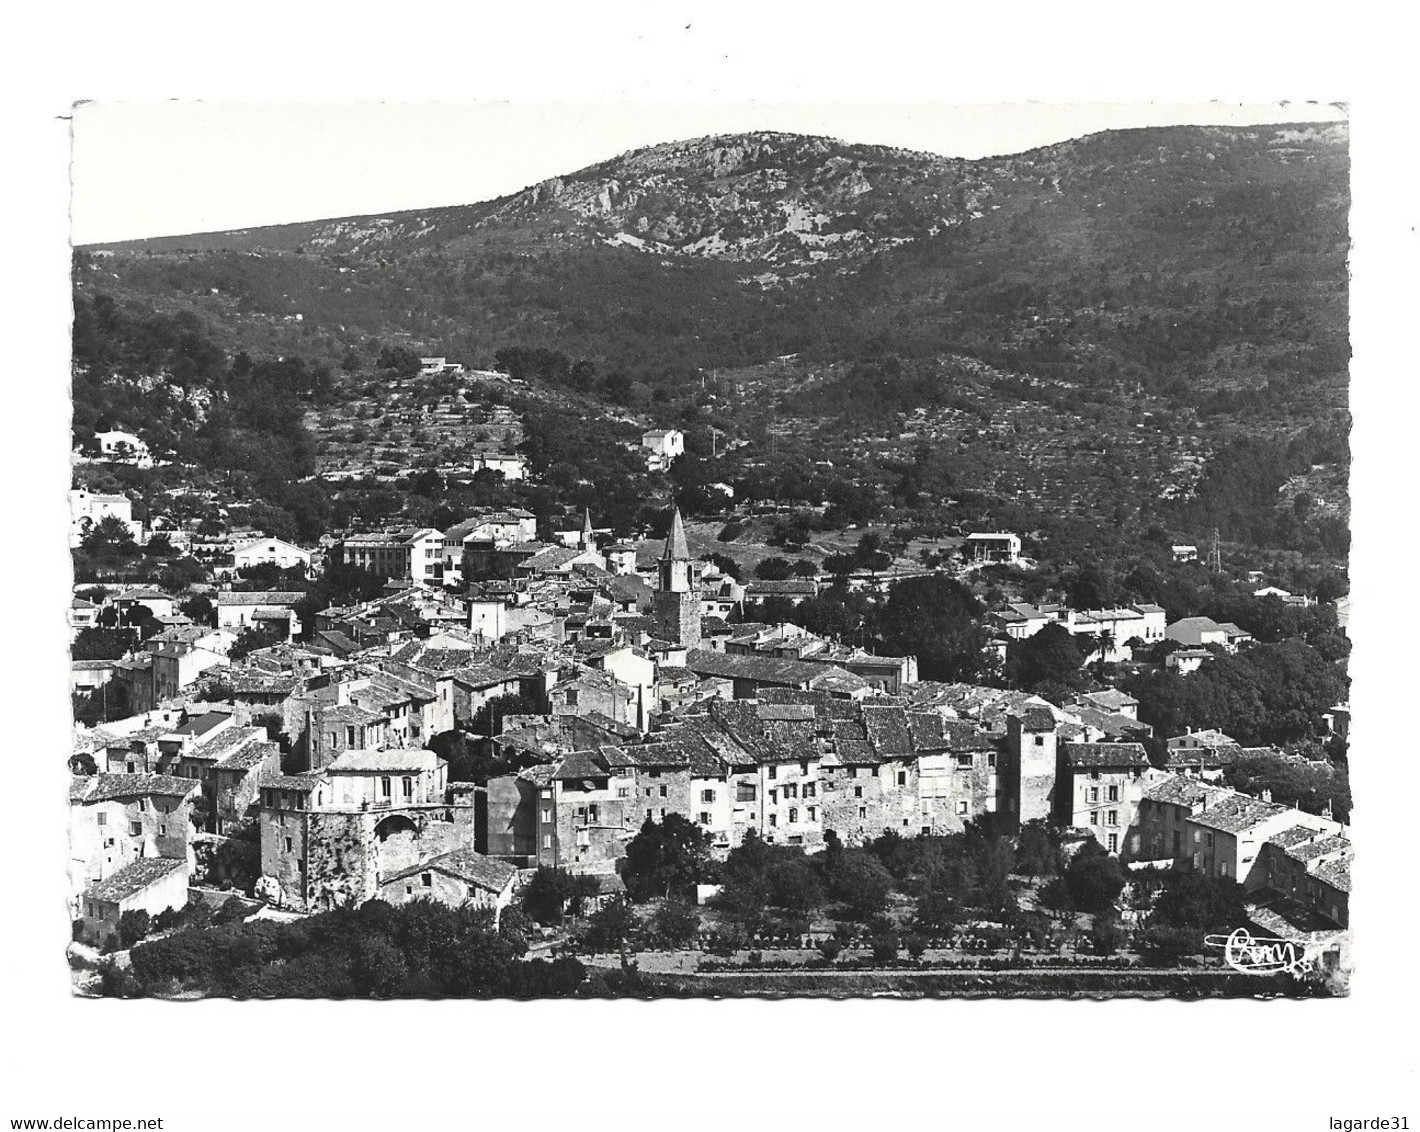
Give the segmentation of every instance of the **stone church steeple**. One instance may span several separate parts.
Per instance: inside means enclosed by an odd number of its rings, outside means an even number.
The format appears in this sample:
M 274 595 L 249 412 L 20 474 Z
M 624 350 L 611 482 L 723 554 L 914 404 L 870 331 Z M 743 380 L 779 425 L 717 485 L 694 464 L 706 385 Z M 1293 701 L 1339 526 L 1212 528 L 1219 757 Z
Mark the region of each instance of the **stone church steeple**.
M 690 556 L 683 521 L 679 511 L 675 507 L 664 550 L 658 565 L 657 587 L 653 595 L 652 614 L 658 623 L 657 634 L 665 639 L 692 649 L 699 649 L 701 641 L 699 579 L 695 563 Z

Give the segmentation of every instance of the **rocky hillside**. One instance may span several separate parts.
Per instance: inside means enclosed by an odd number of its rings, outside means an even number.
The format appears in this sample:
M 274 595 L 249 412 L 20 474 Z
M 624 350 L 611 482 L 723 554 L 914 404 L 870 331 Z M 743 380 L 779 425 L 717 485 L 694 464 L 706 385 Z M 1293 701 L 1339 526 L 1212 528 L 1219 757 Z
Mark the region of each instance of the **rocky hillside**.
M 1220 186 L 1266 194 L 1269 186 L 1298 180 L 1298 166 L 1344 163 L 1346 126 L 1340 124 L 1246 128 L 1190 127 L 1106 132 L 1007 157 L 968 161 L 895 148 L 844 143 L 827 138 L 768 132 L 707 137 L 646 147 L 538 184 L 498 201 L 107 245 L 120 251 L 276 251 L 385 257 L 436 250 L 464 258 L 480 249 L 607 244 L 657 253 L 793 267 L 853 259 L 949 231 L 1016 203 L 1028 209 L 1087 196 L 1095 208 L 1123 194 L 1159 195 L 1186 212 L 1228 203 L 1211 192 Z M 1344 204 L 1344 183 L 1338 182 L 1337 206 Z

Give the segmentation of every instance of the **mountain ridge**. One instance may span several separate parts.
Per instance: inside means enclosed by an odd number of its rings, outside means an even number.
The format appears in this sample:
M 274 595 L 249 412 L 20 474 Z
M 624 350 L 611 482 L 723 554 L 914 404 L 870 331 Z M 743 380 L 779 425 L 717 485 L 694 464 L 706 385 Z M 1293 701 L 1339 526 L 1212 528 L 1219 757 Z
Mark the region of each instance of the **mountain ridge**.
M 701 257 L 797 268 L 859 259 L 979 218 L 1042 172 L 1059 178 L 1058 166 L 1095 161 L 1095 151 L 1127 150 L 1131 143 L 1157 141 L 1160 153 L 1190 134 L 1193 146 L 1220 145 L 1263 137 L 1305 145 L 1345 139 L 1346 123 L 1296 123 L 1252 127 L 1176 126 L 1103 131 L 1009 155 L 974 159 L 776 131 L 715 134 L 640 147 L 490 200 L 82 246 L 84 250 L 136 252 L 270 251 L 372 256 L 440 250 L 459 256 L 482 248 L 603 242 L 661 255 Z

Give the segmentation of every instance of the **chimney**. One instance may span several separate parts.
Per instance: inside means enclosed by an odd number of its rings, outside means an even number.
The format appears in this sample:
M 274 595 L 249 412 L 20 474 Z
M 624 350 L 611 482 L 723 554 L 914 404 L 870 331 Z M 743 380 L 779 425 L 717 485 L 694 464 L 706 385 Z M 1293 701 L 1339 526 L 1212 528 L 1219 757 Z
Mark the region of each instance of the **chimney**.
M 1272 793 L 1269 787 L 1262 791 L 1261 798 L 1263 802 L 1270 803 L 1272 802 Z

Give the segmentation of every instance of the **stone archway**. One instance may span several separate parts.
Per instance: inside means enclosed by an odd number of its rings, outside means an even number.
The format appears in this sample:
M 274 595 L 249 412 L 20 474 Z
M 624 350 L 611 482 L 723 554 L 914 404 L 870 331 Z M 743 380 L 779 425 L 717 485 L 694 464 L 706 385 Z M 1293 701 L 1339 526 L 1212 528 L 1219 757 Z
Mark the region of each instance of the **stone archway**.
M 375 865 L 377 877 L 383 878 L 398 870 L 419 863 L 419 829 L 413 820 L 403 814 L 392 814 L 380 820 L 375 827 Z

